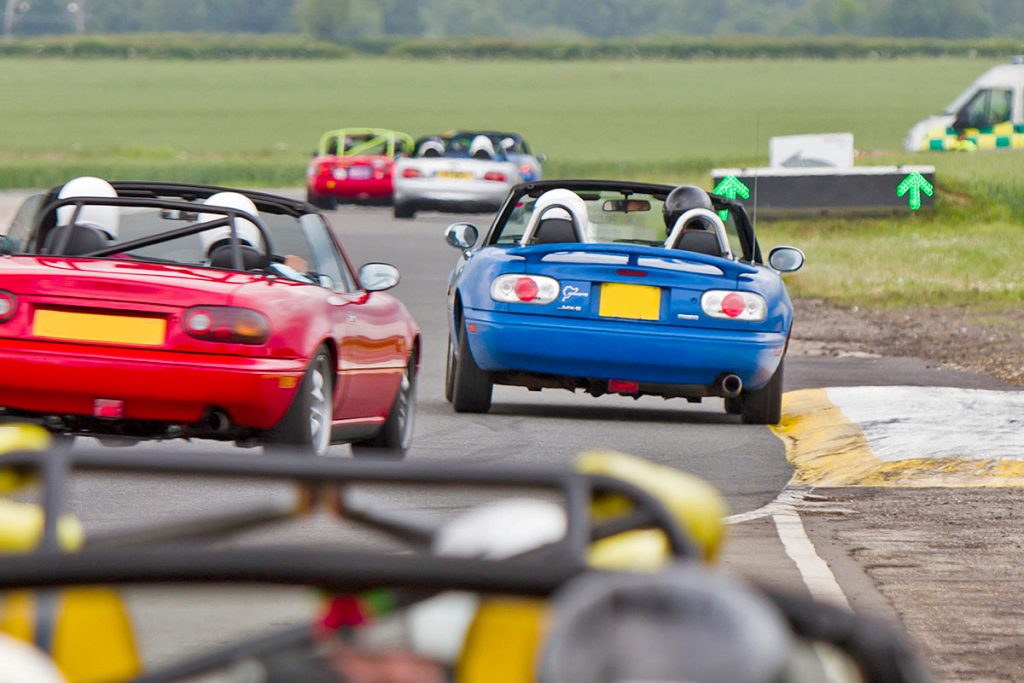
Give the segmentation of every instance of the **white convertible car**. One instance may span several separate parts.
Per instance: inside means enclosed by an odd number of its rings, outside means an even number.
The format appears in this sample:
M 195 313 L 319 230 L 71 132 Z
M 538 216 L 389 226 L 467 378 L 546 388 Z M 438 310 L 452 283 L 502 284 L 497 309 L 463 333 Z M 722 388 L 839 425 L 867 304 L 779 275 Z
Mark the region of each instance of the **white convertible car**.
M 394 217 L 399 218 L 413 218 L 417 210 L 432 209 L 454 211 L 493 211 L 500 207 L 512 186 L 522 181 L 540 179 L 543 155 L 533 156 L 524 140 L 519 135 L 494 132 L 459 132 L 447 137 L 426 137 L 417 141 L 414 156 L 397 160 L 394 173 Z

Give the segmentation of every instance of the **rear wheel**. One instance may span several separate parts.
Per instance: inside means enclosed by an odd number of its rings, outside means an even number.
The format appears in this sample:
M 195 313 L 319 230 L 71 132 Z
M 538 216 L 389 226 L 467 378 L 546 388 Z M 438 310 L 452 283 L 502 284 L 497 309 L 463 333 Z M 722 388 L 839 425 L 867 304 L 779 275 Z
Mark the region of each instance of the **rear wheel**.
M 327 210 L 334 210 L 337 206 L 337 200 L 335 197 L 327 195 L 323 195 L 307 190 L 307 202 L 319 208 Z
M 381 430 L 371 439 L 353 443 L 351 446 L 354 457 L 386 457 L 403 458 L 411 444 L 415 420 L 417 382 L 414 357 L 410 357 L 402 378 L 391 409 Z
M 416 213 L 416 209 L 414 205 L 408 202 L 399 202 L 395 201 L 393 211 L 394 218 L 399 219 L 413 219 Z
M 267 435 L 266 446 L 269 451 L 302 452 L 317 456 L 325 456 L 330 445 L 333 416 L 333 381 L 334 373 L 330 353 L 322 346 L 310 364 L 288 411 L 280 423 Z
M 493 385 L 489 374 L 478 366 L 471 352 L 468 337 L 468 330 L 463 325 L 458 344 L 458 355 L 455 361 L 453 384 L 452 404 L 456 412 L 465 413 L 485 413 L 489 411 L 491 404 Z
M 743 424 L 778 424 L 781 419 L 782 390 L 783 386 L 784 362 L 783 358 L 768 384 L 756 391 L 743 391 L 740 397 L 740 412 Z

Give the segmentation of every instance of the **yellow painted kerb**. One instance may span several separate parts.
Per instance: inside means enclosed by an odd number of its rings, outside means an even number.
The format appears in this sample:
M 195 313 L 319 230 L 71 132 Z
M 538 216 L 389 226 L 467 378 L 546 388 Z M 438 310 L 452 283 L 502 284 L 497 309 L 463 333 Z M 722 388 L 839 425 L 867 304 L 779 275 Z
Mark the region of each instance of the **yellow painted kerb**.
M 793 484 L 823 487 L 867 487 L 890 486 L 913 487 L 1024 487 L 1024 461 L 949 457 L 939 458 L 915 458 L 908 454 L 908 458 L 896 461 L 882 461 L 874 455 L 860 426 L 848 419 L 839 408 L 830 401 L 826 389 L 810 389 L 786 393 L 783 398 L 783 418 L 773 430 L 786 444 L 787 458 L 795 468 Z

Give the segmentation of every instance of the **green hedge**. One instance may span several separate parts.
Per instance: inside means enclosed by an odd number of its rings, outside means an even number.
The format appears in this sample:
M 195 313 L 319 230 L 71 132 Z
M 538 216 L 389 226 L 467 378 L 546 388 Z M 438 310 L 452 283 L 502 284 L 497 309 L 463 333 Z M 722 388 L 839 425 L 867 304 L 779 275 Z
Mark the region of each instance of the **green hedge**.
M 1024 42 L 1009 40 L 968 41 L 848 38 L 771 38 L 739 36 L 728 38 L 668 38 L 633 40 L 575 41 L 521 41 L 490 39 L 476 39 L 457 42 L 423 41 L 407 41 L 393 45 L 387 54 L 418 58 L 523 58 L 555 60 L 610 58 L 709 59 L 725 58 L 742 59 L 746 58 L 881 59 L 904 57 L 974 56 L 988 58 L 1004 58 L 1024 52 Z
M 326 42 L 319 42 L 301 35 L 281 35 L 261 36 L 242 34 L 167 33 L 163 34 L 88 35 L 82 36 L 46 36 L 0 41 L 0 56 L 12 56 L 175 59 L 193 60 L 212 59 L 331 59 L 347 57 L 354 52 L 348 47 Z
M 353 55 L 390 56 L 420 59 L 501 59 L 505 58 L 559 60 L 646 58 L 671 59 L 751 58 L 874 59 L 939 56 L 1001 58 L 1024 53 L 1024 42 L 1004 39 L 960 40 L 830 37 L 826 38 L 777 38 L 746 36 L 706 38 L 688 37 L 558 41 L 535 41 L 504 39 L 363 39 L 343 45 L 317 41 L 301 35 L 177 34 L 70 35 L 21 38 L 0 42 L 0 56 L 36 56 L 184 59 L 336 59 Z

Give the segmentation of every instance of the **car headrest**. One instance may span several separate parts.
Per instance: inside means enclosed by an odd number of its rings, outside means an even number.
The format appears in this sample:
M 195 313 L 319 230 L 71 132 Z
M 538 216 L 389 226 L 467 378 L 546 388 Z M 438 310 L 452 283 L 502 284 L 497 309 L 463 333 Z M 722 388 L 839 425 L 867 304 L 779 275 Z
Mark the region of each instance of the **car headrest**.
M 257 249 L 241 242 L 240 247 L 244 271 L 257 271 L 265 268 L 270 264 L 267 256 Z M 209 253 L 209 266 L 214 268 L 229 269 L 235 269 L 230 242 L 222 242 L 211 249 Z
M 705 254 L 719 257 L 723 256 L 717 235 L 713 233 L 701 230 L 688 230 L 681 233 L 671 248 Z
M 555 218 L 542 218 L 537 225 L 532 242 L 532 244 L 545 244 L 571 242 L 577 242 L 579 241 L 574 223 L 571 219 Z
M 702 208 L 696 208 L 685 211 L 675 222 L 664 243 L 665 248 L 691 251 L 728 258 L 732 257 L 724 222 L 714 211 Z
M 89 224 L 77 224 L 55 227 L 47 233 L 42 249 L 43 253 L 53 255 L 67 232 L 71 233 L 66 244 L 60 254 L 72 256 L 87 254 L 100 250 L 108 245 L 110 239 L 107 233 L 96 226 Z

